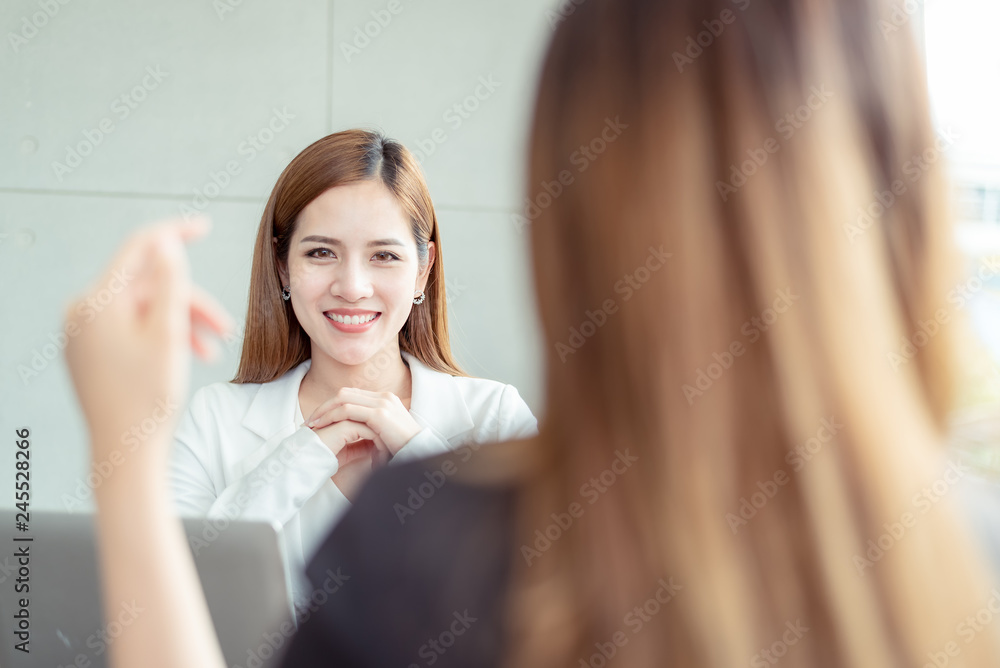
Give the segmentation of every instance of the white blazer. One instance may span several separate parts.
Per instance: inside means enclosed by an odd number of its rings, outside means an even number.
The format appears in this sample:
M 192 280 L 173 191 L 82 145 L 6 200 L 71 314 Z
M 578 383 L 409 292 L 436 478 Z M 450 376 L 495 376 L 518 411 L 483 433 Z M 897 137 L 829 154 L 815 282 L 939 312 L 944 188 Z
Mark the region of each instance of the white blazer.
M 305 427 L 298 400 L 298 389 L 312 361 L 308 359 L 272 382 L 260 384 L 213 383 L 196 391 L 176 430 L 169 471 L 174 507 L 180 515 L 206 517 L 203 542 L 192 540 L 194 551 L 207 544 L 234 518 L 272 522 L 278 529 L 284 553 L 287 585 L 296 605 L 301 606 L 311 593 L 304 572 L 307 561 L 351 503 L 330 479 L 339 467 L 336 456 L 311 429 Z M 471 444 L 480 444 L 529 437 L 537 433 L 537 421 L 513 386 L 486 379 L 458 377 L 435 371 L 404 351 L 402 355 L 411 372 L 412 390 L 410 412 L 422 430 L 401 448 L 388 464 L 433 456 Z

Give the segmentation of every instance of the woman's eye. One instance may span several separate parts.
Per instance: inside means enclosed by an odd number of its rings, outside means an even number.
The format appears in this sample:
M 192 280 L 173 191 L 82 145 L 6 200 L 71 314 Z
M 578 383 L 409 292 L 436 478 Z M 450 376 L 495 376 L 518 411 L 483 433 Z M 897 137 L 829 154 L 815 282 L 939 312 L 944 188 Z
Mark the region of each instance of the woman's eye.
M 373 256 L 381 262 L 389 262 L 400 259 L 395 254 L 388 251 L 379 251 Z
M 329 249 L 321 248 L 317 248 L 307 253 L 308 257 L 322 258 L 333 257 L 333 253 Z

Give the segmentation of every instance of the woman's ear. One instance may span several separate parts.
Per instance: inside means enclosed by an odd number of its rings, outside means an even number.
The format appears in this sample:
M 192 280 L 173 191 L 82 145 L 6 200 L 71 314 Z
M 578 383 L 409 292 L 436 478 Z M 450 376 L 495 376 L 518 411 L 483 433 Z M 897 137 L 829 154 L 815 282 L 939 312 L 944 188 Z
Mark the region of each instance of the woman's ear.
M 434 242 L 428 242 L 428 252 L 426 265 L 417 276 L 417 289 L 421 291 L 425 290 L 428 278 L 436 258 L 436 251 Z
M 280 258 L 277 258 L 277 238 L 272 236 L 272 244 L 275 251 L 276 263 L 282 286 L 289 285 L 289 280 L 287 266 Z

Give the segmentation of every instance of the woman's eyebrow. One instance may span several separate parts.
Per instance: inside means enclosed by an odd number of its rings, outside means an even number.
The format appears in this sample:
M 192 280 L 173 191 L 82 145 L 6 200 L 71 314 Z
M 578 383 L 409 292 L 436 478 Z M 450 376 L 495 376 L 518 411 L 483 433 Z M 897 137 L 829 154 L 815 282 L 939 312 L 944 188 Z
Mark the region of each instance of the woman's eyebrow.
M 340 240 L 328 237 L 316 235 L 311 235 L 301 239 L 300 243 L 316 242 L 323 243 L 333 246 L 342 246 L 343 244 Z M 403 242 L 397 239 L 392 238 L 369 241 L 368 247 L 385 246 L 404 246 Z

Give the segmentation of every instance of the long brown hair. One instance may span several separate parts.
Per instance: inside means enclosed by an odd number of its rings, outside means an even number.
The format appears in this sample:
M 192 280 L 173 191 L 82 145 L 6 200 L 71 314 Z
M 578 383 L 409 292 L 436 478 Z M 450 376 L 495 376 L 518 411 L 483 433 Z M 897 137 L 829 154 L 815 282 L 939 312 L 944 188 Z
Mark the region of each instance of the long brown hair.
M 942 439 L 955 383 L 951 348 L 960 323 L 945 297 L 955 278 L 946 188 L 939 161 L 926 162 L 915 180 L 905 166 L 935 146 L 920 58 L 909 33 L 885 2 L 861 0 L 586 0 L 561 22 L 549 48 L 538 90 L 531 144 L 529 187 L 533 264 L 547 356 L 547 392 L 540 436 L 517 451 L 538 460 L 521 489 L 508 617 L 510 666 L 612 665 L 700 667 L 772 664 L 763 652 L 789 666 L 916 666 L 946 651 L 951 666 L 1000 666 L 994 633 L 980 633 L 970 645 L 955 627 L 983 606 L 991 585 L 948 494 L 917 505 L 921 489 L 944 475 Z M 948 323 L 923 327 L 945 311 Z M 499 459 L 511 449 L 482 451 Z
M 441 240 L 435 212 L 423 175 L 414 157 L 403 145 L 376 132 L 355 129 L 332 134 L 313 143 L 296 156 L 280 175 L 266 205 L 258 230 L 254 251 L 244 339 L 238 372 L 232 383 L 268 383 L 311 356 L 310 339 L 297 320 L 290 302 L 281 298 L 279 263 L 286 261 L 298 214 L 319 195 L 331 188 L 367 180 L 377 180 L 391 192 L 410 219 L 421 268 L 428 262 L 428 243 L 434 242 L 436 256 L 427 281 L 424 303 L 413 308 L 399 335 L 399 347 L 432 369 L 453 375 L 465 375 L 452 357 L 448 335 L 446 293 Z

